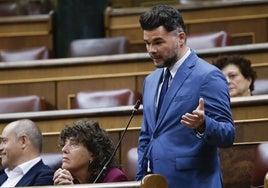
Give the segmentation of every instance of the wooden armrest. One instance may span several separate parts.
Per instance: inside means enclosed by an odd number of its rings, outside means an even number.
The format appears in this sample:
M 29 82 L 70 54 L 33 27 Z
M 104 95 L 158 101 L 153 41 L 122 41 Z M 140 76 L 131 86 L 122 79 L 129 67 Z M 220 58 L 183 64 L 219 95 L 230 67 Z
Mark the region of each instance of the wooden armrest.
M 264 188 L 268 188 L 268 172 L 267 172 L 265 177 L 264 180 Z
M 141 184 L 141 188 L 168 188 L 168 185 L 166 180 L 162 175 L 156 174 L 151 174 L 147 175 L 142 179 Z

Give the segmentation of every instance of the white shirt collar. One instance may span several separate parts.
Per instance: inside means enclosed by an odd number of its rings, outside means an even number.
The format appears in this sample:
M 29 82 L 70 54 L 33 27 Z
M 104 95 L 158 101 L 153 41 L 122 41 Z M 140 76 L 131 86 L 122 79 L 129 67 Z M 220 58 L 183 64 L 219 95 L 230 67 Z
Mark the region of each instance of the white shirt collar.
M 41 160 L 41 157 L 37 157 L 18 166 L 11 170 L 7 169 L 5 169 L 5 173 L 6 173 L 8 177 L 5 182 L 0 186 L 3 187 L 15 187 L 16 185 L 30 169 Z
M 182 64 L 185 60 L 189 55 L 190 55 L 191 51 L 189 47 L 187 51 L 185 54 L 182 58 L 178 60 L 170 70 L 170 72 L 173 79 L 177 71 Z
M 23 175 L 27 173 L 33 166 L 41 160 L 41 157 L 37 157 L 33 159 L 24 163 L 23 163 L 16 167 L 12 170 L 7 169 L 6 167 L 5 172 L 6 173 L 8 177 L 13 177 L 15 175 Z

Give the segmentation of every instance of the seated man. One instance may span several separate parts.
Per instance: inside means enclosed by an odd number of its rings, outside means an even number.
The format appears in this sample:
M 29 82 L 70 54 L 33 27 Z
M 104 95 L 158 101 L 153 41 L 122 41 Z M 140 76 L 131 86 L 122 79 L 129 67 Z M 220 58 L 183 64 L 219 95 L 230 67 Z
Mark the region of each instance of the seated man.
M 53 185 L 53 177 L 54 171 L 44 164 L 40 157 L 42 146 L 43 137 L 40 130 L 33 121 L 26 119 L 10 122 L 4 129 L 0 138 L 0 150 L 2 161 L 1 161 L 3 169 L 0 172 L 0 183 L 1 187 L 33 186 L 48 185 Z

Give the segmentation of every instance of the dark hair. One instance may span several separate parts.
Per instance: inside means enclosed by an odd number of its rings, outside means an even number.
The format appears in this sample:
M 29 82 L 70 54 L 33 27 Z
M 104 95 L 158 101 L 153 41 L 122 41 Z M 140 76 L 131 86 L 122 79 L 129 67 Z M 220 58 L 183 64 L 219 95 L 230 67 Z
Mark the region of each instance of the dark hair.
M 179 30 L 185 32 L 185 25 L 182 17 L 177 9 L 164 5 L 159 5 L 152 8 L 141 15 L 139 21 L 141 26 L 143 30 L 152 30 L 157 28 L 160 26 L 164 26 L 165 29 L 169 32 L 176 30 Z
M 238 67 L 242 75 L 246 78 L 251 78 L 252 80 L 252 81 L 249 87 L 250 91 L 253 91 L 254 89 L 254 83 L 257 76 L 256 77 L 256 73 L 251 66 L 251 61 L 239 55 L 222 55 L 224 56 L 220 56 L 214 61 L 212 63 L 221 70 L 227 66 L 228 65 L 232 64 Z
M 100 128 L 99 123 L 95 121 L 87 119 L 83 119 L 77 121 L 73 123 L 73 126 L 68 126 L 63 129 L 60 134 L 60 146 L 64 147 L 66 139 L 71 138 L 71 137 L 78 142 L 83 144 L 93 155 L 94 159 L 89 166 L 90 176 L 89 183 L 91 183 L 95 180 L 99 173 L 102 169 L 104 164 L 105 164 L 112 154 L 114 150 L 113 144 L 112 143 L 108 136 L 108 133 L 104 129 Z M 114 158 L 108 166 L 107 165 L 107 170 L 103 172 L 97 182 L 102 182 L 108 170 L 112 167 L 116 166 L 116 161 Z

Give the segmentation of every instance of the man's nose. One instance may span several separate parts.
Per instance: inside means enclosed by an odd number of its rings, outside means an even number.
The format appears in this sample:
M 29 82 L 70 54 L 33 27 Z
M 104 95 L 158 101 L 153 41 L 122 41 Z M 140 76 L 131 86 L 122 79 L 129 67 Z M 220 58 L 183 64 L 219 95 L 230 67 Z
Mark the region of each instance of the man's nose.
M 227 83 L 230 83 L 230 80 L 228 76 L 226 76 Z
M 151 44 L 152 45 L 149 45 L 147 49 L 149 53 L 156 53 L 157 51 L 156 47 L 155 46 Z

